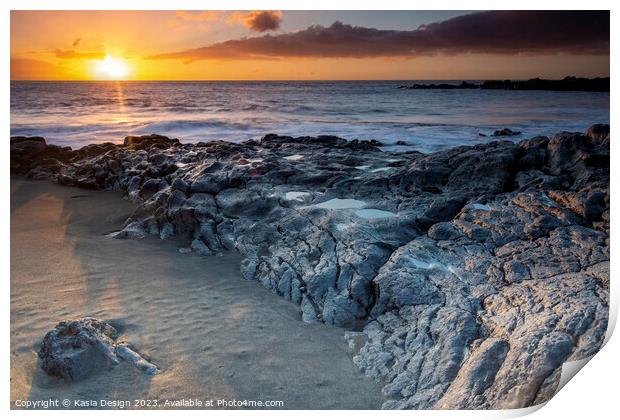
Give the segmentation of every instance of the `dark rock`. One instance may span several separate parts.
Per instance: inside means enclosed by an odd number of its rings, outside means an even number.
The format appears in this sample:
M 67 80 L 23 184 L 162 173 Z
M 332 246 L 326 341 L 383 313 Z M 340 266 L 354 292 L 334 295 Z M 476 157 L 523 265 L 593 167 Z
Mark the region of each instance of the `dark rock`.
M 593 78 L 591 79 L 568 76 L 560 80 L 549 80 L 537 78 L 526 80 L 519 80 L 515 81 L 507 80 L 489 80 L 479 84 L 466 82 L 464 81 L 458 85 L 449 83 L 433 84 L 414 84 L 410 86 L 399 85 L 399 89 L 441 89 L 445 90 L 458 89 L 480 89 L 503 90 L 537 90 L 560 91 L 579 91 L 610 92 L 610 78 Z
M 51 331 L 46 334 L 41 348 L 38 353 L 42 369 L 50 375 L 69 381 L 74 381 L 82 379 L 95 370 L 106 368 L 119 363 L 118 359 L 115 354 L 114 344 L 118 335 L 117 331 L 110 325 L 102 321 L 92 318 L 85 318 L 78 320 L 61 322 Z
M 269 213 L 274 208 L 277 203 L 275 199 L 263 196 L 254 191 L 247 190 L 227 189 L 220 192 L 216 197 L 216 201 L 223 214 L 228 217 L 263 217 Z
M 11 170 L 38 179 L 53 179 L 62 184 L 123 190 L 140 205 L 121 231 L 110 236 L 120 238 L 140 238 L 153 233 L 164 239 L 176 234 L 191 251 L 207 256 L 234 249 L 242 254 L 241 274 L 300 306 L 303 321 L 324 322 L 353 329 L 346 334 L 355 352 L 354 363 L 368 375 L 384 382 L 385 408 L 513 408 L 543 402 L 552 395 L 563 361 L 593 356 L 602 344 L 608 321 L 610 212 L 609 177 L 609 128 L 593 126 L 586 134 L 564 133 L 517 142 L 497 141 L 427 154 L 382 152 L 377 141 L 349 141 L 332 136 L 294 138 L 272 134 L 257 142 L 234 144 L 219 142 L 183 145 L 160 139 L 129 141 L 127 146 L 86 147 L 74 152 L 38 146 L 11 147 Z
M 76 320 L 62 321 L 51 331 L 45 335 L 41 348 L 38 353 L 42 368 L 48 375 L 63 379 L 67 382 L 80 380 L 95 372 L 118 364 L 123 360 L 129 361 L 146 374 L 157 374 L 157 367 L 145 359 L 134 350 L 130 344 L 122 341 L 117 341 L 118 335 L 116 329 L 106 322 L 93 318 L 88 317 Z
M 418 219 L 419 224 L 423 230 L 427 230 L 431 226 L 439 222 L 452 220 L 461 209 L 468 199 L 464 196 L 454 195 L 456 196 L 440 196 L 433 199 L 429 206 Z
M 34 136 L 30 137 L 24 136 L 14 136 L 10 138 L 10 145 L 14 145 L 19 143 L 28 142 L 36 142 L 41 143 L 45 145 L 46 143 L 45 139 L 42 137 Z
M 165 136 L 154 134 L 149 135 L 137 136 L 129 136 L 125 137 L 123 144 L 126 147 L 130 147 L 136 150 L 140 150 L 149 149 L 153 147 L 161 149 L 166 149 L 172 146 L 181 144 L 178 139 L 171 139 Z
M 154 178 L 156 179 L 150 179 L 145 182 L 141 188 L 141 194 L 143 198 L 148 199 L 167 185 L 163 180 Z
M 195 180 L 191 183 L 190 190 L 190 194 L 201 193 L 206 193 L 214 195 L 217 194 L 225 188 L 226 188 L 227 180 L 221 175 L 202 175 L 199 179 Z
M 518 164 L 518 170 L 525 171 L 533 169 L 542 169 L 545 164 L 548 142 L 549 144 L 549 139 L 544 136 L 539 136 L 529 140 L 525 140 L 519 143 L 520 150 Z
M 36 141 L 30 140 L 24 140 L 11 144 L 11 151 L 18 151 L 22 153 L 29 154 L 36 154 L 46 149 L 46 145 L 45 142 Z
M 516 136 L 521 134 L 521 132 L 519 131 L 514 131 L 508 128 L 506 128 L 499 130 L 495 130 L 492 136 L 495 137 L 512 136 Z
M 586 156 L 587 150 L 591 149 L 590 140 L 585 136 L 579 133 L 562 132 L 555 135 L 550 138 L 547 148 L 547 164 L 552 175 L 558 175 L 566 171 L 571 172 L 575 165 Z
M 586 132 L 586 136 L 594 143 L 602 143 L 605 139 L 609 139 L 610 131 L 610 126 L 607 124 L 595 124 L 589 128 Z
M 185 194 L 187 194 L 189 190 L 189 186 L 187 182 L 180 178 L 176 178 L 173 182 L 171 186 L 172 190 L 176 190 L 180 191 Z

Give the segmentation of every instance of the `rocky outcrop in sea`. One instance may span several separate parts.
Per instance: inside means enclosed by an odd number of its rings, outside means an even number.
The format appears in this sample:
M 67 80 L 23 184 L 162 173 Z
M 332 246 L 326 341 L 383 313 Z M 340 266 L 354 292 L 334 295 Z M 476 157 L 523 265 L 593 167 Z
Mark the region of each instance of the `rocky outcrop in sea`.
M 489 80 L 479 83 L 474 83 L 463 81 L 459 84 L 447 83 L 441 83 L 402 85 L 398 89 L 430 90 L 429 89 L 453 90 L 458 89 L 509 90 L 535 90 L 558 91 L 610 92 L 610 77 L 585 78 L 572 76 L 568 76 L 559 80 L 553 80 L 536 78 L 525 80 Z
M 222 142 L 187 144 L 159 135 L 126 138 L 123 144 L 94 144 L 75 150 L 46 144 L 43 138 L 11 138 L 11 169 L 14 173 L 84 188 L 121 190 L 139 206 L 121 231 L 110 234 L 118 239 L 158 235 L 163 239 L 176 235 L 186 239 L 184 251 L 208 255 L 235 250 L 243 255 L 242 275 L 300 306 L 302 320 L 345 326 L 356 366 L 384 383 L 385 408 L 518 408 L 548 401 L 558 385 L 563 363 L 592 356 L 601 347 L 607 327 L 609 300 L 609 125 L 595 125 L 585 133 L 559 133 L 551 137 L 537 137 L 520 142 L 500 141 L 461 147 L 426 155 L 415 151 L 394 153 L 382 151 L 378 142 L 350 141 L 330 136 L 292 138 L 270 134 L 259 140 L 237 144 Z

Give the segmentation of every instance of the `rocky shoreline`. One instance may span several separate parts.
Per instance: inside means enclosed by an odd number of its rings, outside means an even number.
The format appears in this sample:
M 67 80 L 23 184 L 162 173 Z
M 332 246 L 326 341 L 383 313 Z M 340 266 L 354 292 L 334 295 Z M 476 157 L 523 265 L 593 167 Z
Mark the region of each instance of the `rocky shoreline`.
M 159 135 L 126 138 L 123 144 L 94 144 L 75 150 L 46 144 L 43 138 L 11 137 L 11 172 L 35 179 L 46 179 L 83 188 L 120 190 L 140 205 L 121 231 L 110 234 L 117 238 L 139 238 L 150 235 L 186 237 L 187 246 L 179 251 L 210 255 L 231 249 L 243 254 L 242 273 L 247 278 L 300 305 L 303 320 L 344 326 L 357 365 L 369 376 L 384 381 L 385 408 L 518 408 L 546 401 L 555 393 L 563 362 L 591 356 L 600 348 L 607 327 L 609 294 L 609 125 L 594 125 L 585 134 L 565 133 L 518 142 L 498 141 L 425 155 L 417 152 L 382 152 L 379 142 L 349 141 L 331 136 L 293 138 L 273 135 L 240 144 L 221 142 L 187 144 Z
M 572 76 L 568 76 L 560 80 L 553 80 L 536 78 L 525 80 L 488 80 L 481 83 L 474 83 L 463 81 L 459 84 L 444 83 L 434 84 L 424 84 L 402 85 L 398 87 L 401 89 L 427 90 L 430 89 L 471 89 L 494 90 L 535 90 L 558 91 L 608 92 L 610 91 L 610 78 L 580 78 Z

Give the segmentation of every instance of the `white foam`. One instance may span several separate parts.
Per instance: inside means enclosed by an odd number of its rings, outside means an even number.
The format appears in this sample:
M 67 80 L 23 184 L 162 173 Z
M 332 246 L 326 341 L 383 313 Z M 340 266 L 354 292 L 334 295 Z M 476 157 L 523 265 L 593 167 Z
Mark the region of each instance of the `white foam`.
M 343 199 L 335 198 L 327 201 L 309 206 L 310 207 L 314 207 L 333 210 L 350 209 L 354 209 L 363 207 L 366 203 L 362 201 L 353 199 Z
M 310 194 L 309 192 L 295 191 L 290 191 L 285 193 L 285 198 L 288 200 L 304 201 L 304 197 L 311 195 Z
M 284 157 L 285 159 L 293 161 L 297 161 L 303 159 L 304 157 L 303 155 L 297 154 L 293 154 L 295 155 L 291 155 Z
M 388 171 L 392 169 L 391 167 L 379 167 L 381 168 L 377 168 L 370 171 L 374 173 L 379 172 Z
M 356 166 L 355 169 L 361 170 L 365 170 L 371 167 L 368 165 L 363 165 L 361 166 Z
M 397 217 L 397 214 L 390 212 L 377 209 L 364 209 L 356 211 L 356 215 L 363 218 L 370 219 Z

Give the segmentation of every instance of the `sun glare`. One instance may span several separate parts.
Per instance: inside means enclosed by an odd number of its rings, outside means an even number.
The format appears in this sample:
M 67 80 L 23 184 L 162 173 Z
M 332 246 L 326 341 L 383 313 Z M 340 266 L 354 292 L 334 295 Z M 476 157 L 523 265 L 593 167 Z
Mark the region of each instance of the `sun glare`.
M 95 77 L 100 79 L 119 80 L 125 79 L 129 76 L 130 68 L 126 60 L 106 55 L 103 60 L 94 60 L 94 73 Z

